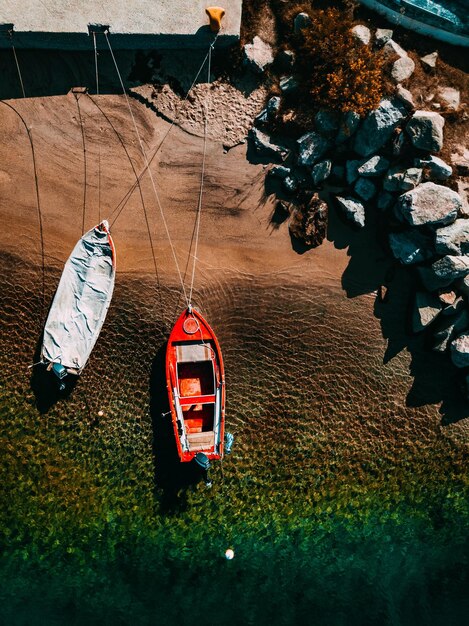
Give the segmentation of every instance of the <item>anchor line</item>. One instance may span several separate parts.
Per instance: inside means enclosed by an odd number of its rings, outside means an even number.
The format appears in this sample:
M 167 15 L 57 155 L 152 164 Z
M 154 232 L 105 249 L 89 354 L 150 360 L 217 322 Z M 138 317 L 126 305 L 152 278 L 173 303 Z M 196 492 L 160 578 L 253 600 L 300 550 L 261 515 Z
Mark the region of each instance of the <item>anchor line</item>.
M 79 102 L 79 98 L 77 94 L 74 94 L 77 106 L 80 127 L 81 129 L 83 152 L 83 158 L 84 180 L 83 202 L 82 215 L 82 237 L 85 232 L 85 221 L 86 207 L 87 185 L 87 166 L 86 143 L 85 137 L 84 122 L 81 113 Z

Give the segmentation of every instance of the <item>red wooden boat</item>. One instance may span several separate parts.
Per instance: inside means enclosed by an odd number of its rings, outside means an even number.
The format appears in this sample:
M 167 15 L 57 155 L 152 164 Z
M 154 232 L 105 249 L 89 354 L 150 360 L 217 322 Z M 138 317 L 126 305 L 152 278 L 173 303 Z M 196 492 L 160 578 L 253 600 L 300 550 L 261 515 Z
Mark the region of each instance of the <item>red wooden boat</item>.
M 194 459 L 199 463 L 223 458 L 224 449 L 225 385 L 223 360 L 219 344 L 213 331 L 200 313 L 189 306 L 181 315 L 174 326 L 168 340 L 166 359 L 166 376 L 171 414 L 179 458 L 183 462 L 188 462 Z

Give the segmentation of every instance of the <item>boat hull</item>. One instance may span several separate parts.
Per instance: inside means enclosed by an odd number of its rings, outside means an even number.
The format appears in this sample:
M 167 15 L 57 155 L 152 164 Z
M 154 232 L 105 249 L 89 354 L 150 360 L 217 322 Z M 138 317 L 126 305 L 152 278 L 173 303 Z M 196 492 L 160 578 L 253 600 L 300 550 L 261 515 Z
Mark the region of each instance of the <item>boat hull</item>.
M 201 453 L 211 460 L 222 459 L 224 450 L 225 392 L 225 379 L 223 358 L 218 341 L 212 329 L 200 313 L 189 307 L 181 315 L 174 326 L 168 340 L 166 356 L 166 378 L 170 409 L 178 454 L 181 462 L 189 462 Z
M 112 297 L 115 279 L 116 261 L 115 250 L 107 222 L 103 222 L 83 235 L 76 245 L 66 263 L 45 324 L 41 355 L 43 361 L 51 366 L 58 364 L 64 372 L 79 375 L 85 366 L 102 328 Z

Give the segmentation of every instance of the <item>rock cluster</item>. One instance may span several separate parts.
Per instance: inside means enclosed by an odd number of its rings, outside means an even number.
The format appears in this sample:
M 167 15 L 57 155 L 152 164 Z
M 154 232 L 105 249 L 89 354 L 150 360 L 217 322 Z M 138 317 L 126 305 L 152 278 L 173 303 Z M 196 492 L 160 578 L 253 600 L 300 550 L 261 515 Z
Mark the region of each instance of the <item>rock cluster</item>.
M 323 110 L 318 112 L 311 127 L 293 142 L 273 140 L 268 131 L 269 123 L 280 109 L 280 99 L 272 98 L 256 121 L 251 137 L 255 150 L 280 164 L 269 169 L 269 176 L 276 179 L 283 194 L 324 194 L 355 229 L 365 227 L 368 212 L 381 212 L 381 222 L 387 225 L 390 252 L 398 262 L 415 270 L 420 285 L 415 296 L 413 319 L 413 331 L 432 333 L 434 350 L 449 353 L 455 366 L 464 369 L 465 380 L 469 381 L 469 211 L 464 196 L 443 184 L 454 174 L 467 173 L 463 161 L 469 165 L 469 157 L 464 150 L 448 164 L 437 155 L 443 148 L 445 118 L 435 110 L 416 109 L 412 94 L 398 83 L 394 96 L 383 98 L 378 108 L 362 119 L 351 111 L 344 114 Z M 392 30 L 377 29 L 374 42 L 393 63 L 391 73 L 397 83 L 408 78 L 414 70 L 414 61 L 392 38 Z M 308 221 L 314 225 L 313 211 L 291 211 L 290 231 L 294 237 L 306 239 L 305 225 Z M 442 110 L 453 111 L 459 107 L 459 91 L 443 87 L 435 96 Z M 353 35 L 364 45 L 369 45 L 371 35 L 368 28 L 354 26 Z M 428 72 L 437 64 L 438 54 L 432 54 L 420 59 Z M 285 85 L 297 79 L 292 75 L 283 79 Z M 300 30 L 303 26 L 302 15 L 295 26 Z M 319 222 L 325 218 L 325 210 L 321 212 Z M 308 239 L 316 244 L 320 237 Z

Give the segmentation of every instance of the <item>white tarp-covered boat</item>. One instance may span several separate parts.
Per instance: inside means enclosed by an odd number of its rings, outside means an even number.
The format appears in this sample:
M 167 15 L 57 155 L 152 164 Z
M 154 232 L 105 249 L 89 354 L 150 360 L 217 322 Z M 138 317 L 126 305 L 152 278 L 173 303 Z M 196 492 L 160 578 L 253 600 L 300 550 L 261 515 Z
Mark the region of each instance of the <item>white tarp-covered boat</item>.
M 45 325 L 42 352 L 42 360 L 50 364 L 58 378 L 63 378 L 67 373 L 80 374 L 86 363 L 97 340 L 107 313 L 113 293 L 115 278 L 116 258 L 114 246 L 107 221 L 103 222 L 83 235 L 76 245 L 65 265 L 47 320 Z

